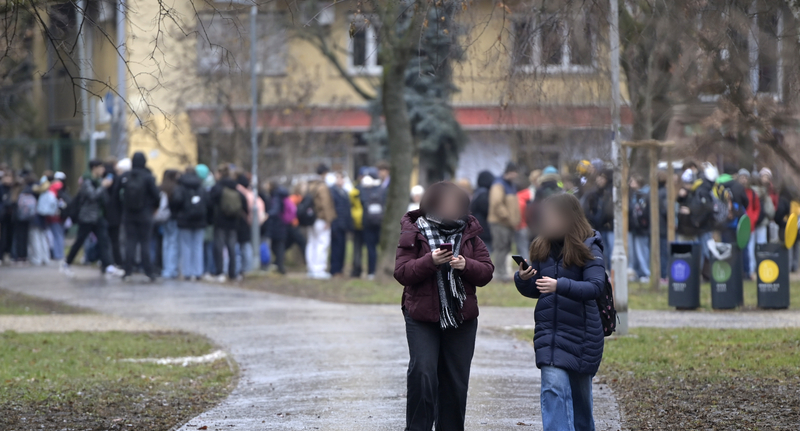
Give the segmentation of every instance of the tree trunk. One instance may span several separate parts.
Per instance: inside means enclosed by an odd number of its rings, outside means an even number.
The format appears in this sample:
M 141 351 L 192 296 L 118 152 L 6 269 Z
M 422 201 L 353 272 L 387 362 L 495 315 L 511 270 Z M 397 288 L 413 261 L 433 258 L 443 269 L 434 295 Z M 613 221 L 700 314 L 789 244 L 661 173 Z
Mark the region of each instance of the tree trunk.
M 394 269 L 395 248 L 398 242 L 400 233 L 399 222 L 406 212 L 410 187 L 410 183 L 413 166 L 414 144 L 404 96 L 404 80 L 406 64 L 398 64 L 403 60 L 392 62 L 384 67 L 384 73 L 382 87 L 382 102 L 388 138 L 389 158 L 391 162 L 391 179 L 388 189 L 384 218 L 381 229 L 381 239 L 379 249 L 379 263 L 377 273 L 380 277 L 391 277 Z

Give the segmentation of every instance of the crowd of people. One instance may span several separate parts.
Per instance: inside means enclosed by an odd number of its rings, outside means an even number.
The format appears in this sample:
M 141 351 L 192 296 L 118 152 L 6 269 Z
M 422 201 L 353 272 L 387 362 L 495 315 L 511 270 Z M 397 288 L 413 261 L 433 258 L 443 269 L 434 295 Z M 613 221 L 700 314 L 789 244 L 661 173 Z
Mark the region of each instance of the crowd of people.
M 800 196 L 788 180 L 779 187 L 774 184 L 772 170 L 766 166 L 756 171 L 726 165 L 721 174 L 714 164 L 686 161 L 681 169 L 669 171 L 665 169 L 657 171 L 660 249 L 658 276 L 662 285 L 667 283 L 668 245 L 667 223 L 668 187 L 675 187 L 677 199 L 675 210 L 676 241 L 700 244 L 704 262 L 708 262 L 714 242 L 736 243 L 737 222 L 745 213 L 751 221 L 751 236 L 746 249 L 742 254 L 744 279 L 755 279 L 755 244 L 780 241 L 790 214 L 800 215 Z M 573 175 L 563 175 L 553 166 L 530 172 L 526 182 L 520 177 L 516 164 L 509 163 L 500 178 L 485 170 L 477 177 L 477 189 L 472 196 L 471 211 L 485 229 L 481 237 L 498 260 L 509 255 L 513 249 L 527 259 L 529 245 L 537 236 L 538 205 L 547 197 L 560 193 L 574 194 L 579 200 L 584 213 L 591 226 L 599 232 L 605 246 L 603 252 L 606 265 L 610 265 L 614 242 L 613 170 L 601 160 L 584 161 L 578 164 Z M 651 207 L 650 186 L 638 172 L 628 177 L 628 247 L 629 279 L 647 283 L 652 275 L 650 269 Z M 510 279 L 505 265 L 497 265 L 497 276 L 506 280 Z M 795 248 L 792 254 L 792 271 L 797 271 L 799 254 Z M 710 276 L 708 265 L 704 265 L 704 277 Z
M 292 184 L 264 183 L 253 193 L 251 173 L 223 163 L 214 171 L 202 164 L 181 171 L 167 169 L 159 183 L 148 168 L 145 154 L 137 153 L 128 160 L 91 160 L 74 193 L 67 192 L 65 173 L 46 171 L 39 175 L 27 170 L 15 171 L 6 165 L 0 167 L 0 262 L 22 265 L 48 265 L 55 261 L 63 273 L 73 276 L 72 266 L 82 249 L 82 263 L 98 262 L 103 274 L 128 278 L 139 271 L 153 281 L 157 278 L 218 281 L 241 280 L 244 274 L 258 267 L 274 264 L 277 273 L 286 274 L 286 252 L 296 245 L 312 279 L 326 279 L 344 274 L 348 238 L 352 238 L 354 260 L 349 276 L 374 278 L 377 261 L 377 248 L 389 181 L 389 166 L 384 163 L 360 169 L 354 185 L 341 173 L 332 173 L 326 165 L 319 165 L 315 175 Z M 253 217 L 257 226 L 259 250 L 253 250 Z M 76 238 L 67 252 L 65 235 L 73 229 Z M 422 192 L 415 188 L 417 206 Z M 366 252 L 366 272 L 362 266 L 365 248 Z

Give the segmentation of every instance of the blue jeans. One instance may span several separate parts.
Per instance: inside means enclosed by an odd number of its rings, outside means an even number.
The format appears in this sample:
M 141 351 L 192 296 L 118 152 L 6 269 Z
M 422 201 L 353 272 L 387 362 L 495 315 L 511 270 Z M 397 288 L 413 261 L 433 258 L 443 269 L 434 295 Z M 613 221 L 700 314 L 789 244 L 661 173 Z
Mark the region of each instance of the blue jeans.
M 53 258 L 56 260 L 63 260 L 65 247 L 64 241 L 65 237 L 64 226 L 60 223 L 51 223 L 49 226 L 53 239 L 52 250 Z
M 184 277 L 201 277 L 203 273 L 204 250 L 203 245 L 204 233 L 204 229 L 179 229 L 180 250 L 181 264 L 181 272 Z
M 611 270 L 611 260 L 613 252 L 614 240 L 614 234 L 613 230 L 611 231 L 599 231 L 603 242 L 603 257 L 605 261 L 605 266 L 607 270 Z
M 543 424 L 543 429 L 549 431 L 594 431 L 595 427 L 592 412 L 592 376 L 568 371 L 552 366 L 541 367 L 541 408 Z
M 242 275 L 250 272 L 253 268 L 253 248 L 251 242 L 246 242 L 242 243 L 238 243 L 236 247 L 236 264 L 237 274 Z
M 648 235 L 635 234 L 631 233 L 629 237 L 629 268 L 636 272 L 637 277 L 641 278 L 643 277 L 650 278 L 650 239 Z
M 217 274 L 218 272 L 215 265 L 214 254 L 214 246 L 212 241 L 204 241 L 203 245 L 204 249 L 204 274 Z
M 179 232 L 176 220 L 170 220 L 162 225 L 163 236 L 162 237 L 162 277 L 168 279 L 178 278 L 179 252 L 178 238 Z

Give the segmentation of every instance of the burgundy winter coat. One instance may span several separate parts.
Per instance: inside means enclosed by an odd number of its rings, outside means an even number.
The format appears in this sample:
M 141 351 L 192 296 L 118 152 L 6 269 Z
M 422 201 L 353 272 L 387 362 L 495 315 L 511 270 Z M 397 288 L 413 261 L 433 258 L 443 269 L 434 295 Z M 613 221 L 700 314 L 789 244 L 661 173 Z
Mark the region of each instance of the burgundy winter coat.
M 415 224 L 420 215 L 419 209 L 406 214 L 401 221 L 401 233 L 396 258 L 394 278 L 405 287 L 402 299 L 402 309 L 414 320 L 426 322 L 440 322 L 440 303 L 437 282 L 437 272 L 439 268 L 433 264 L 432 252 L 427 240 Z M 486 285 L 492 280 L 494 269 L 488 250 L 483 242 L 478 236 L 483 230 L 475 217 L 469 216 L 462 239 L 461 254 L 466 259 L 466 267 L 460 275 L 467 295 L 462 310 L 462 316 L 465 321 L 477 318 L 479 314 L 475 287 Z

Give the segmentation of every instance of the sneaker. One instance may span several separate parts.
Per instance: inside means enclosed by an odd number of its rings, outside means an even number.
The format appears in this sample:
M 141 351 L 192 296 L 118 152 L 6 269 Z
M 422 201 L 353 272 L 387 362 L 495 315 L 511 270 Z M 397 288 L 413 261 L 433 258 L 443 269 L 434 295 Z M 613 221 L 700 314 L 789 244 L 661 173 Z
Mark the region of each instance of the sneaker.
M 209 274 L 204 274 L 202 278 L 202 280 L 208 282 L 212 282 L 216 281 L 216 279 L 213 275 Z
M 659 281 L 659 283 L 660 287 L 664 288 L 668 287 L 669 283 L 669 280 L 666 278 L 661 278 Z
M 367 276 L 367 280 L 369 281 L 373 281 L 375 280 L 375 276 L 374 274 L 370 274 Z
M 649 284 L 650 282 L 650 278 L 648 277 L 640 277 L 638 281 L 642 284 Z
M 223 283 L 227 282 L 227 277 L 223 274 L 214 278 L 214 282 L 215 281 L 219 283 Z
M 117 277 L 121 277 L 125 275 L 125 273 L 123 270 L 112 265 L 110 265 L 105 268 L 104 274 Z
M 65 263 L 67 262 L 62 262 L 62 263 L 59 268 L 59 272 L 65 275 L 69 278 L 74 278 L 75 276 L 74 272 L 72 270 L 68 264 Z

